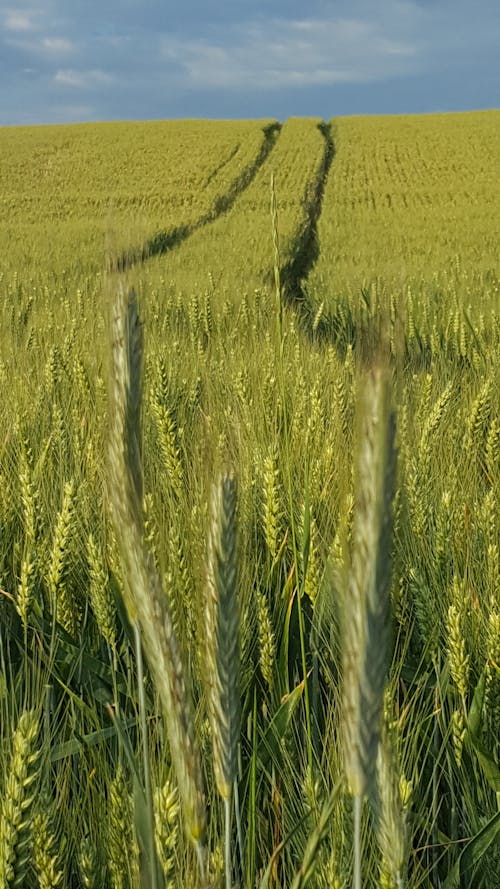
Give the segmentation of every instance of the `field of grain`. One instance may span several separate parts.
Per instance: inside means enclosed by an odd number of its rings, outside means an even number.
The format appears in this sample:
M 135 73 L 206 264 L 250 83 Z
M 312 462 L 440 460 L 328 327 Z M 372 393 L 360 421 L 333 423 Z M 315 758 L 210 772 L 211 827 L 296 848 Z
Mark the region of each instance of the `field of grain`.
M 326 187 L 319 229 L 320 257 L 315 269 L 318 282 L 323 275 L 327 281 L 331 267 L 336 269 L 335 285 L 339 292 L 362 288 L 378 278 L 397 289 L 411 278 L 430 283 L 440 283 L 461 264 L 470 273 L 494 276 L 498 271 L 498 247 L 500 228 L 497 210 L 500 198 L 500 184 L 495 169 L 500 150 L 500 114 L 490 113 L 396 117 L 346 118 L 332 123 L 335 145 L 335 162 Z
M 140 250 L 156 238 L 150 249 L 161 249 L 162 243 L 178 240 L 199 223 L 216 217 L 228 199 L 250 179 L 266 152 L 273 128 L 273 121 L 227 121 L 210 124 L 194 121 L 157 123 L 108 124 L 4 129 L 2 136 L 2 164 L 0 170 L 1 209 L 0 240 L 4 267 L 37 266 L 41 256 L 46 257 L 46 267 L 59 273 L 76 270 L 77 274 L 102 271 L 107 253 L 120 254 L 126 250 Z
M 231 122 L 178 122 L 0 129 L 0 808 L 0 886 L 118 889 L 177 887 L 264 889 L 495 887 L 500 869 L 500 370 L 498 112 L 423 117 Z

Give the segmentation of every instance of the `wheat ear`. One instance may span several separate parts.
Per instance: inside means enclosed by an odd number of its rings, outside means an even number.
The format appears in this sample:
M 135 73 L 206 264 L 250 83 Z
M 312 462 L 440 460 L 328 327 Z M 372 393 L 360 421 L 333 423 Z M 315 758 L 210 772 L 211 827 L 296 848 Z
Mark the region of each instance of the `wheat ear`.
M 100 633 L 113 650 L 116 646 L 116 621 L 115 606 L 110 588 L 103 554 L 99 549 L 91 533 L 87 539 L 87 556 L 89 571 L 89 593 L 92 610 L 95 616 Z
M 105 884 L 103 869 L 95 843 L 90 835 L 82 837 L 78 851 L 78 870 L 81 883 L 82 889 L 98 889 Z
M 392 518 L 392 503 L 395 485 L 396 464 L 395 445 L 395 418 L 390 406 L 391 392 L 387 374 L 378 368 L 366 375 L 358 422 L 358 447 L 355 475 L 355 508 L 352 537 L 352 547 L 344 610 L 343 641 L 344 754 L 347 780 L 355 800 L 356 833 L 360 828 L 361 800 L 365 794 L 376 795 L 376 765 L 383 708 L 383 694 L 386 678 L 389 642 Z M 355 885 L 360 886 L 359 859 L 358 855 L 358 871 L 355 876 Z
M 174 882 L 175 853 L 178 837 L 178 813 L 179 809 L 176 791 L 168 779 L 161 788 L 157 788 L 154 794 L 155 828 L 155 836 L 157 853 L 161 864 L 165 880 L 166 889 L 172 889 Z
M 75 512 L 75 486 L 72 479 L 65 484 L 62 505 L 61 509 L 57 516 L 48 575 L 49 590 L 52 606 L 55 610 L 58 621 L 70 635 L 75 636 L 80 623 L 80 611 L 73 591 L 67 583 L 67 574 L 69 569 L 71 542 L 73 532 Z
M 237 549 L 236 514 L 237 502 L 236 483 L 232 475 L 226 474 L 212 490 L 207 586 L 206 623 L 210 671 L 209 710 L 212 730 L 215 774 L 218 791 L 225 802 L 226 814 L 226 886 L 231 886 L 229 837 L 230 825 L 230 809 L 232 790 L 237 771 L 237 759 L 240 722 L 239 669 L 239 613 L 237 591 Z
M 205 830 L 206 814 L 198 749 L 195 739 L 191 701 L 179 644 L 175 635 L 167 599 L 153 561 L 145 547 L 142 507 L 142 493 L 141 424 L 140 419 L 142 392 L 142 332 L 137 310 L 135 292 L 120 288 L 113 312 L 112 370 L 110 395 L 111 413 L 109 455 L 109 496 L 122 565 L 124 598 L 131 621 L 139 624 L 143 647 L 157 687 L 167 722 L 172 759 L 177 777 L 187 833 L 197 846 L 201 862 L 200 844 Z
M 57 839 L 53 831 L 48 812 L 41 812 L 34 817 L 32 830 L 33 838 L 33 860 L 38 879 L 39 889 L 56 889 L 62 884 L 64 877 L 64 869 L 60 851 L 57 847 Z
M 123 768 L 120 763 L 109 788 L 107 828 L 107 863 L 112 889 L 126 889 L 130 884 L 134 885 L 138 875 L 139 867 L 139 850 L 133 826 L 133 800 L 128 788 Z
M 4 889 L 25 885 L 31 857 L 31 829 L 33 818 L 33 806 L 35 798 L 35 780 L 38 774 L 38 765 L 39 751 L 36 746 L 39 723 L 35 710 L 22 712 L 14 734 L 12 751 L 3 798 L 0 809 L 0 886 Z
M 403 885 L 405 865 L 408 851 L 408 832 L 406 814 L 401 794 L 401 780 L 396 762 L 393 741 L 387 726 L 383 726 L 381 739 L 379 744 L 377 762 L 377 775 L 378 793 L 373 805 L 373 811 L 377 836 L 383 860 L 383 870 L 390 878 L 391 883 L 399 888 Z

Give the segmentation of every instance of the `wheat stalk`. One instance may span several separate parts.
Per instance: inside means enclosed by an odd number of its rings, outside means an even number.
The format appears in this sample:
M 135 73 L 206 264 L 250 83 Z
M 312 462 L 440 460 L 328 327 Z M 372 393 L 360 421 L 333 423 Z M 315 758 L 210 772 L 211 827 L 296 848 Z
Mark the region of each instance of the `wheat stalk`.
M 124 599 L 131 621 L 139 624 L 142 642 L 158 691 L 167 722 L 172 758 L 178 781 L 187 832 L 199 849 L 205 829 L 206 815 L 198 749 L 195 739 L 192 709 L 186 674 L 167 599 L 153 561 L 145 547 L 142 508 L 142 465 L 140 440 L 141 432 L 140 411 L 141 407 L 142 335 L 134 291 L 127 292 L 120 287 L 114 309 L 113 322 L 110 441 L 109 448 L 109 493 L 112 515 L 121 557 Z
M 282 343 L 283 335 L 283 298 L 281 276 L 281 265 L 279 235 L 278 216 L 277 199 L 276 194 L 274 173 L 271 173 L 271 180 L 270 184 L 271 192 L 271 213 L 274 262 L 273 266 L 276 302 L 278 327 L 278 335 L 279 343 Z
M 317 867 L 318 851 L 327 838 L 331 828 L 331 823 L 334 807 L 337 802 L 339 787 L 338 785 L 333 791 L 323 806 L 314 829 L 309 836 L 305 850 L 302 863 L 291 885 L 291 889 L 303 889 L 312 877 Z
M 209 712 L 212 730 L 215 776 L 218 790 L 225 803 L 226 815 L 226 886 L 231 886 L 229 836 L 232 789 L 237 773 L 237 759 L 240 723 L 239 669 L 239 614 L 237 590 L 237 545 L 236 516 L 237 500 L 236 481 L 232 475 L 226 473 L 212 491 L 207 583 L 206 621 L 208 655 L 212 680 L 209 692 Z
M 392 503 L 395 480 L 395 452 L 394 448 L 395 420 L 390 408 L 390 389 L 386 376 L 380 371 L 375 371 L 366 378 L 360 421 L 352 548 L 345 606 L 343 636 L 344 666 L 344 737 L 347 777 L 353 794 L 362 796 L 374 787 L 375 768 L 387 667 L 390 607 Z
M 387 726 L 384 726 L 378 749 L 377 764 L 377 795 L 373 802 L 376 832 L 383 860 L 384 867 L 391 879 L 391 883 L 398 887 L 403 886 L 404 870 L 407 854 L 408 834 L 404 804 L 401 794 L 401 781 L 396 763 L 392 737 Z
M 374 796 L 376 792 L 376 761 L 380 735 L 388 657 L 390 607 L 392 505 L 395 483 L 395 419 L 390 407 L 391 391 L 387 374 L 376 368 L 364 380 L 364 391 L 359 413 L 359 438 L 356 464 L 355 507 L 352 536 L 352 547 L 343 616 L 343 721 L 345 766 L 348 783 L 355 800 L 355 838 L 359 839 L 361 820 L 361 801 L 364 795 Z M 359 847 L 355 859 L 354 886 L 361 886 Z

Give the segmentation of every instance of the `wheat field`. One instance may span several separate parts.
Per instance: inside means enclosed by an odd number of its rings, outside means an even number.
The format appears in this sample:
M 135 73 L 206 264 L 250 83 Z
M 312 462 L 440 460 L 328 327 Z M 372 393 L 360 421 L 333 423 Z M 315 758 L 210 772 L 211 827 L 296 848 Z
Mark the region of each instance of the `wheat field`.
M 0 128 L 0 887 L 250 889 L 496 887 L 500 872 L 500 229 L 500 111 L 429 116 L 205 122 L 197 121 Z

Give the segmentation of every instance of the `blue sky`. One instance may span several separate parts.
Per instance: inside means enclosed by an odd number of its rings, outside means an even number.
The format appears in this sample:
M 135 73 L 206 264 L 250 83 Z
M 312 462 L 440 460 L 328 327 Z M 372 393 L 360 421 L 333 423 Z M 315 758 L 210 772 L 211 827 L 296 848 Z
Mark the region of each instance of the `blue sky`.
M 279 0 L 272 2 L 239 0 L 208 2 L 193 0 L 0 0 L 0 125 L 123 119 L 148 119 L 182 117 L 272 117 L 283 119 L 291 115 L 329 116 L 363 113 L 403 113 L 500 107 L 500 0 L 350 0 Z

